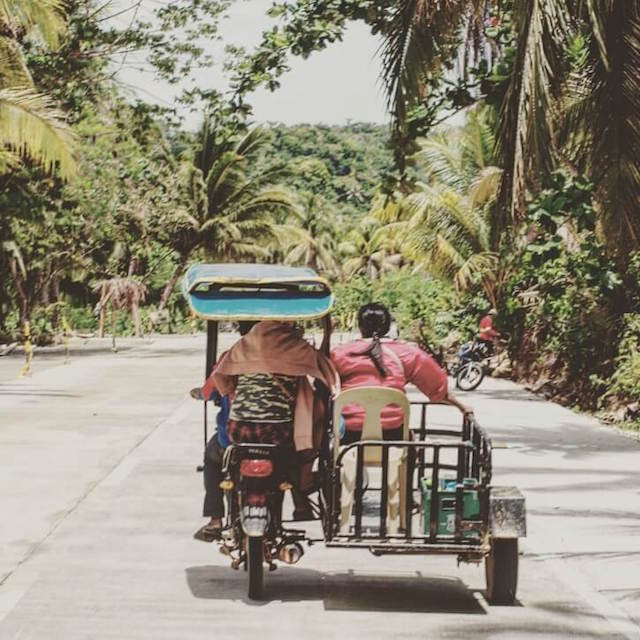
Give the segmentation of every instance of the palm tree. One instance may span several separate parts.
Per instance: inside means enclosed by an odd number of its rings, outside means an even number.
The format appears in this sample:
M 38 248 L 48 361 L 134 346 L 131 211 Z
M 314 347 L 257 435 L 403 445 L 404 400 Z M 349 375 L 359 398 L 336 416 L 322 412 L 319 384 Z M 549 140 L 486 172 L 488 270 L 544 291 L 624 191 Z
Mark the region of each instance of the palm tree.
M 107 305 L 111 304 L 112 336 L 112 348 L 116 352 L 115 333 L 117 313 L 122 310 L 130 312 L 134 321 L 136 337 L 142 337 L 142 326 L 139 309 L 141 304 L 146 300 L 147 288 L 145 284 L 129 276 L 129 277 L 100 280 L 93 285 L 93 290 L 100 293 L 100 299 L 96 306 L 99 316 L 99 337 L 104 337 L 105 324 Z
M 461 34 L 467 33 L 467 42 L 478 43 L 482 38 L 484 18 L 490 0 L 397 0 L 392 4 L 389 17 L 382 28 L 383 43 L 381 47 L 382 68 L 381 77 L 387 96 L 389 109 L 393 116 L 394 143 L 401 147 L 396 153 L 396 159 L 401 175 L 405 170 L 405 142 L 412 137 L 408 124 L 408 117 L 412 107 L 424 101 L 430 90 L 430 80 L 441 76 L 458 54 L 461 44 Z M 482 48 L 476 45 L 474 49 L 477 53 Z
M 555 77 L 561 69 L 559 58 L 562 46 L 567 42 L 569 6 L 566 0 L 514 0 L 512 6 L 517 52 L 501 114 L 500 139 L 505 161 L 500 200 L 508 206 L 514 217 L 522 203 L 527 173 L 533 167 L 550 168 L 552 149 L 552 89 Z M 489 51 L 484 36 L 484 22 L 491 7 L 501 8 L 499 0 L 398 0 L 395 4 L 389 26 L 384 34 L 382 77 L 398 130 L 406 127 L 407 112 L 412 105 L 425 99 L 426 79 L 434 75 L 438 76 L 458 55 L 463 43 L 466 53 L 471 47 L 477 52 Z
M 567 45 L 569 36 L 569 3 L 565 0 L 514 0 L 512 12 L 517 50 L 500 115 L 499 130 L 499 142 L 504 159 L 504 170 L 499 199 L 509 216 L 503 220 L 503 224 L 521 219 L 524 211 L 524 198 L 526 188 L 531 176 L 549 173 L 554 164 L 556 148 L 554 130 L 555 100 L 564 66 L 561 59 L 563 49 Z
M 582 7 L 583 12 L 579 17 L 590 26 L 591 36 L 584 44 L 581 56 L 570 77 L 563 106 L 566 116 L 564 122 L 572 153 L 570 159 L 595 182 L 600 218 L 609 245 L 613 252 L 623 256 L 640 247 L 640 216 L 638 212 L 640 197 L 640 6 L 638 2 L 615 2 L 611 0 L 591 0 Z
M 347 233 L 345 239 L 339 246 L 339 250 L 344 257 L 343 266 L 343 272 L 345 276 L 363 275 L 373 280 L 377 279 L 381 274 L 397 270 L 406 264 L 407 260 L 401 249 L 401 238 L 393 232 L 391 225 L 384 225 L 371 217 L 365 217 L 358 226 Z
M 65 28 L 63 0 L 0 0 L 0 141 L 19 156 L 27 155 L 49 172 L 57 171 L 63 177 L 68 176 L 74 171 L 74 165 L 71 153 L 72 137 L 61 113 L 55 109 L 52 102 L 47 96 L 37 92 L 24 61 L 17 39 L 35 30 L 49 47 L 56 47 Z M 4 154 L 0 160 L 0 170 L 9 168 L 15 161 Z
M 458 291 L 466 291 L 473 283 L 480 282 L 492 304 L 496 304 L 498 282 L 495 276 L 498 265 L 498 254 L 491 249 L 491 226 L 487 208 L 475 206 L 468 196 L 462 195 L 443 185 L 436 187 L 425 186 L 424 190 L 407 197 L 407 208 L 411 215 L 407 223 L 405 252 L 420 266 L 424 266 L 433 275 L 452 281 Z
M 280 226 L 278 231 L 286 234 L 284 244 L 287 250 L 284 263 L 296 265 L 304 265 L 318 272 L 333 273 L 337 265 L 335 254 L 335 216 L 328 215 L 326 202 L 319 195 L 310 195 L 303 201 L 303 206 L 292 214 L 290 223 Z
M 567 0 L 513 0 L 510 8 L 516 50 L 498 122 L 498 140 L 503 160 L 499 197 L 501 217 L 500 228 L 523 218 L 525 189 L 535 182 L 535 176 L 547 175 L 559 158 L 566 159 L 567 148 L 573 152 L 570 158 L 594 180 L 600 206 L 600 217 L 611 247 L 624 254 L 640 246 L 640 217 L 637 212 L 640 190 L 640 7 L 637 1 L 595 0 L 574 3 Z M 501 9 L 499 0 L 396 0 L 387 28 L 383 32 L 383 80 L 398 130 L 406 129 L 407 114 L 412 105 L 425 98 L 425 81 L 457 57 L 465 33 L 468 39 L 464 49 L 490 50 L 483 39 L 483 23 L 490 7 Z M 566 52 L 582 38 L 586 49 L 571 74 Z M 563 130 L 557 131 L 557 121 L 565 121 Z
M 472 283 L 481 283 L 490 301 L 495 303 L 499 287 L 498 249 L 500 230 L 494 203 L 500 182 L 502 170 L 495 166 L 495 147 L 490 118 L 487 109 L 474 109 L 469 114 L 463 129 L 448 129 L 434 134 L 425 140 L 417 157 L 418 165 L 425 177 L 425 182 L 418 183 L 416 192 L 378 210 L 372 215 L 385 224 L 386 234 L 399 240 L 405 257 L 434 275 L 451 281 L 459 291 L 465 291 Z
M 286 215 L 295 211 L 296 205 L 289 191 L 273 185 L 287 173 L 281 165 L 265 170 L 249 170 L 255 165 L 265 138 L 262 130 L 256 128 L 234 143 L 225 140 L 221 143 L 217 143 L 215 131 L 210 120 L 206 119 L 200 132 L 196 152 L 192 158 L 183 162 L 180 171 L 186 207 L 174 213 L 166 223 L 168 227 L 167 243 L 179 256 L 178 264 L 161 297 L 159 309 L 164 309 L 177 281 L 194 252 L 202 248 L 211 259 L 222 260 L 266 259 L 269 251 L 260 244 L 274 235 L 274 214 Z

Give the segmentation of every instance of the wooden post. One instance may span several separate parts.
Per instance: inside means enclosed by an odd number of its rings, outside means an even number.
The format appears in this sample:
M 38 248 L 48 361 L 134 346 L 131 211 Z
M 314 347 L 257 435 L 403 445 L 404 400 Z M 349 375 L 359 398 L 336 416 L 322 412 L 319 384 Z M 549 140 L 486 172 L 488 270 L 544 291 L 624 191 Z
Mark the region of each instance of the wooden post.
M 33 351 L 31 339 L 31 335 L 30 324 L 27 319 L 24 323 L 25 345 L 24 343 L 26 361 L 24 366 L 19 375 L 20 378 L 30 374 L 30 369 L 31 363 L 33 356 Z
M 99 304 L 100 304 L 99 323 L 99 337 L 104 339 L 105 331 L 106 309 L 106 295 L 105 297 L 106 285 L 102 284 L 100 299 Z
M 112 344 L 112 350 L 115 354 L 117 352 L 116 339 L 116 329 L 117 311 L 112 304 L 111 313 L 111 322 Z

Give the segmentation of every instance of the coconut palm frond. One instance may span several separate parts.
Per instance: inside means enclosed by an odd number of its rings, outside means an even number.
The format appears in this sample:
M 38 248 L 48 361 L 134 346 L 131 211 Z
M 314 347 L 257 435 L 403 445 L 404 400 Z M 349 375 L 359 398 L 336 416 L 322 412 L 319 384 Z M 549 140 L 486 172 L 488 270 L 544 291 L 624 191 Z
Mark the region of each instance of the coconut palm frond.
M 266 248 L 254 243 L 249 243 L 235 242 L 229 246 L 228 256 L 237 259 L 250 259 L 254 260 L 259 259 L 266 260 L 269 256 L 269 250 Z
M 274 213 L 278 211 L 287 213 L 296 206 L 292 195 L 287 191 L 283 189 L 270 189 L 259 194 L 252 198 L 233 207 L 231 215 L 237 217 L 252 216 L 261 212 L 265 212 Z
M 558 84 L 558 71 L 564 67 L 559 62 L 562 48 L 567 42 L 569 31 L 567 22 L 568 8 L 565 0 L 514 0 L 513 15 L 516 27 L 518 45 L 511 78 L 503 103 L 500 121 L 499 141 L 505 161 L 505 166 L 499 199 L 512 220 L 518 219 L 522 213 L 528 171 L 532 168 L 548 170 L 553 166 L 553 128 L 554 114 L 553 93 Z
M 27 67 L 21 50 L 17 42 L 12 38 L 5 36 L 0 36 L 0 88 L 19 87 L 32 86 L 32 79 Z
M 437 190 L 429 186 L 408 196 L 405 201 L 405 207 L 409 217 L 412 226 L 417 226 L 421 224 L 428 224 L 430 214 L 437 206 L 439 195 Z
M 239 140 L 234 149 L 235 153 L 243 157 L 247 161 L 253 160 L 264 148 L 266 141 L 266 130 L 261 127 L 254 127 L 253 129 L 249 130 L 245 136 Z
M 337 247 L 339 253 L 348 256 L 352 256 L 359 252 L 359 248 L 357 244 L 349 240 L 345 240 L 347 241 L 340 242 Z
M 356 274 L 364 271 L 366 267 L 366 261 L 361 255 L 356 257 L 349 258 L 343 262 L 342 267 L 344 273 L 348 276 L 352 276 Z
M 483 206 L 494 201 L 497 197 L 503 172 L 501 168 L 493 166 L 489 166 L 483 168 L 477 175 L 471 184 L 469 191 L 469 198 L 472 207 Z
M 445 276 L 454 280 L 458 271 L 464 266 L 466 259 L 450 241 L 440 234 L 436 234 L 428 264 L 428 265 L 436 274 Z
M 488 108 L 484 107 L 477 107 L 468 111 L 466 121 L 460 141 L 462 162 L 466 169 L 472 177 L 478 172 L 497 162 L 495 132 L 496 125 Z
M 253 197 L 263 189 L 268 188 L 274 189 L 273 185 L 288 176 L 288 170 L 283 170 L 281 165 L 268 170 L 257 173 L 251 175 L 251 179 L 243 179 L 244 172 L 239 170 L 236 176 L 240 180 L 236 180 L 232 185 L 231 181 L 226 187 L 232 187 L 232 190 L 225 189 L 224 195 L 216 194 L 224 199 L 227 206 L 244 199 Z M 293 196 L 290 196 L 292 208 L 297 205 L 293 200 Z M 286 189 L 282 188 L 282 192 L 289 194 Z
M 270 237 L 275 237 L 275 227 L 271 220 L 267 218 L 259 220 L 252 220 L 238 223 L 234 225 L 238 230 L 243 238 L 254 241 L 263 241 Z
M 460 151 L 460 136 L 452 131 L 451 135 L 445 134 L 430 137 L 421 144 L 421 149 L 418 158 L 422 163 L 427 177 L 431 183 L 441 183 L 453 189 L 465 189 L 465 174 Z
M 302 264 L 319 271 L 334 271 L 336 264 L 334 252 L 334 230 L 329 222 L 325 211 L 327 206 L 324 200 L 316 195 L 312 195 L 304 200 L 302 204 L 291 216 L 292 224 L 278 227 L 284 231 L 281 235 L 281 245 L 290 250 L 285 259 L 288 264 Z
M 588 154 L 591 175 L 596 185 L 596 195 L 600 205 L 600 216 L 607 239 L 614 253 L 624 254 L 640 247 L 640 217 L 637 210 L 640 196 L 640 7 L 637 2 L 611 2 L 607 0 L 592 0 L 589 5 L 594 31 L 600 35 L 590 44 L 586 66 L 586 77 L 591 100 L 583 105 L 581 125 L 585 133 L 582 150 Z
M 603 15 L 602 9 L 604 8 L 601 3 L 596 0 L 587 0 L 586 4 L 594 38 L 597 44 L 602 63 L 606 71 L 610 70 L 608 47 L 605 37 L 602 21 Z
M 0 148 L 0 175 L 8 173 L 19 168 L 21 163 L 20 158 L 16 154 L 5 148 Z
M 489 236 L 488 226 L 479 208 L 470 206 L 466 199 L 449 192 L 442 195 L 442 203 L 447 214 L 439 217 L 439 224 L 443 235 L 463 241 L 474 251 L 486 250 L 488 246 Z
M 208 207 L 211 211 L 217 209 L 220 203 L 226 204 L 233 193 L 237 192 L 245 182 L 245 175 L 242 167 L 243 157 L 232 151 L 224 153 L 212 166 L 207 174 L 205 179 L 207 194 Z
M 188 237 L 183 247 L 190 253 L 199 248 L 204 248 L 209 255 L 217 259 L 244 258 L 265 259 L 281 251 L 278 232 L 283 222 L 298 215 L 300 206 L 290 191 L 277 185 L 277 180 L 287 173 L 288 167 L 281 165 L 262 171 L 255 168 L 250 160 L 259 158 L 268 137 L 262 129 L 251 130 L 239 140 L 218 139 L 219 134 L 210 119 L 206 119 L 200 132 L 196 152 L 191 160 L 187 160 L 180 172 L 182 188 L 186 192 L 190 214 L 200 220 L 197 232 Z
M 191 161 L 195 167 L 199 168 L 204 176 L 208 176 L 214 164 L 221 154 L 222 151 L 216 137 L 214 126 L 210 117 L 205 117 L 203 124 L 198 133 L 198 140 L 194 155 Z
M 399 221 L 387 224 L 375 231 L 371 238 L 371 244 L 375 247 L 385 247 L 393 244 L 406 235 L 409 228 L 409 223 L 406 221 Z
M 36 28 L 44 40 L 50 47 L 57 47 L 60 37 L 65 30 L 65 0 L 0 0 L 0 20 L 11 28 L 28 30 Z
M 389 199 L 386 203 L 379 203 L 379 205 L 372 208 L 368 215 L 369 218 L 383 224 L 392 223 L 397 221 L 403 216 L 402 200 L 397 201 Z
M 121 277 L 102 280 L 95 282 L 92 287 L 93 290 L 108 295 L 108 298 L 114 309 L 119 310 L 129 310 L 134 306 L 138 306 L 145 301 L 148 290 L 145 284 L 131 277 Z
M 293 247 L 285 257 L 285 264 L 293 265 L 297 265 L 301 264 L 306 265 L 310 258 L 307 244 L 300 244 Z
M 382 67 L 382 80 L 386 90 L 389 107 L 398 123 L 405 123 L 408 105 L 421 95 L 423 87 L 422 82 L 426 74 L 453 56 L 460 39 L 460 27 L 464 19 L 466 0 L 401 0 L 392 6 L 389 22 L 383 35 L 384 39 L 381 49 Z
M 311 242 L 312 238 L 306 229 L 292 224 L 277 224 L 274 228 L 279 238 L 281 238 L 281 243 L 285 248 L 305 242 Z
M 190 162 L 183 162 L 179 169 L 179 174 L 180 182 L 184 185 L 194 216 L 197 220 L 202 220 L 207 204 L 207 197 L 206 186 L 203 174 L 201 170 Z
M 471 285 L 479 280 L 484 274 L 493 272 L 497 264 L 498 259 L 496 255 L 488 252 L 471 255 L 460 267 L 455 275 L 456 288 L 460 291 L 466 291 Z
M 404 249 L 406 256 L 417 262 L 424 261 L 431 252 L 437 235 L 431 228 L 421 226 L 411 227 L 411 231 L 407 235 Z
M 29 88 L 0 89 L 0 139 L 21 155 L 27 155 L 42 165 L 44 169 L 50 172 L 57 171 L 63 178 L 73 174 L 75 166 L 71 151 L 73 144 L 73 135 L 63 119 L 62 114 L 55 110 L 47 97 Z

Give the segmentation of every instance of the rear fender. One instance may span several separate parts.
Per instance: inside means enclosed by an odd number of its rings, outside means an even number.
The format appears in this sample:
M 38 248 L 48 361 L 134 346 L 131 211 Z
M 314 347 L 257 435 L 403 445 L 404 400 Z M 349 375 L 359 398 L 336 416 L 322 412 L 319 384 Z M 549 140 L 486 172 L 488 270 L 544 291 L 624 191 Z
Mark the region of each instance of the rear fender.
M 245 534 L 250 537 L 259 536 L 264 536 L 269 524 L 269 511 L 267 505 L 255 506 L 244 504 L 241 509 L 240 516 L 242 529 Z

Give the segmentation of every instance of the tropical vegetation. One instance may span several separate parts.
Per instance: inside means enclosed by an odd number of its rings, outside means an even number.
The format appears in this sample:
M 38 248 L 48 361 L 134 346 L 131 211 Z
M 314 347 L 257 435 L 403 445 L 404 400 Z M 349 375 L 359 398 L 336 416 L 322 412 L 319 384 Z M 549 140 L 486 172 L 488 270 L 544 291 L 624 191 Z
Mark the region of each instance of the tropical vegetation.
M 175 286 L 188 263 L 198 259 L 278 262 L 313 267 L 334 281 L 339 294 L 338 321 L 343 328 L 352 327 L 354 311 L 362 301 L 378 298 L 392 305 L 402 333 L 411 337 L 417 325 L 436 343 L 455 330 L 461 338 L 473 336 L 478 316 L 494 306 L 518 377 L 535 381 L 568 403 L 607 410 L 638 407 L 640 373 L 640 2 L 616 0 L 341 0 L 299 0 L 273 4 L 261 43 L 251 52 L 227 47 L 228 92 L 205 89 L 199 80 L 211 65 L 200 40 L 220 37 L 220 20 L 232 0 L 182 0 L 153 8 L 152 21 L 142 20 L 134 6 L 123 9 L 127 26 L 113 26 L 108 4 L 90 0 L 0 0 L 0 271 L 0 335 L 9 342 L 30 335 L 44 343 L 62 330 L 97 331 L 105 319 L 105 303 L 124 312 L 112 316 L 114 331 L 143 331 L 158 309 L 171 316 L 173 329 L 194 328 Z M 353 20 L 365 22 L 380 39 L 380 77 L 388 99 L 391 125 L 257 125 L 251 121 L 251 93 L 262 85 L 275 91 L 292 55 L 308 56 L 341 38 Z M 127 96 L 117 77 L 131 52 L 142 52 L 155 74 L 184 89 L 174 104 L 163 107 Z M 200 110 L 202 125 L 196 133 L 184 129 L 176 105 Z

